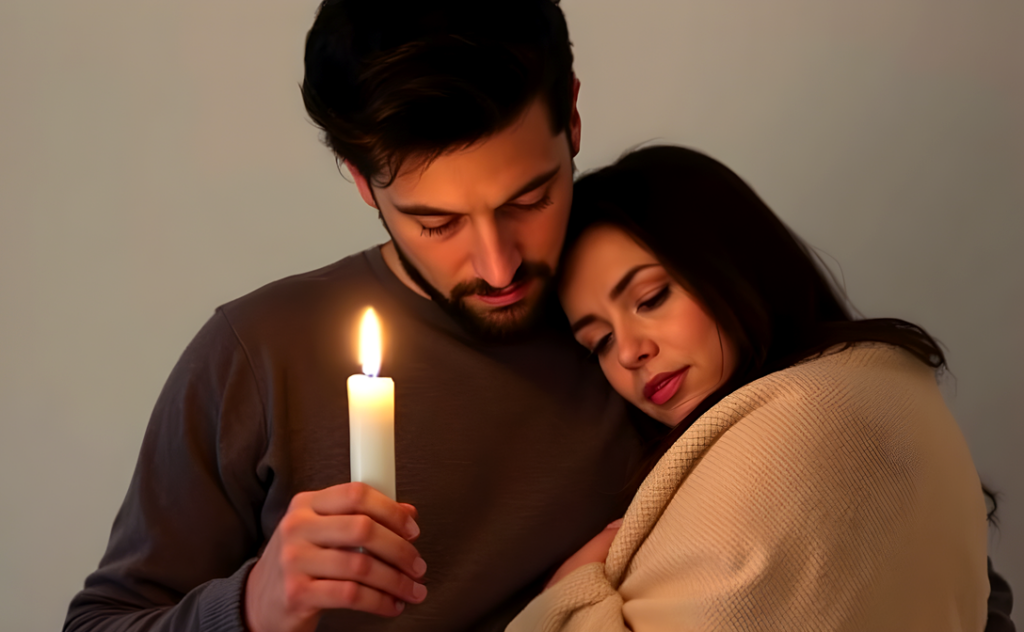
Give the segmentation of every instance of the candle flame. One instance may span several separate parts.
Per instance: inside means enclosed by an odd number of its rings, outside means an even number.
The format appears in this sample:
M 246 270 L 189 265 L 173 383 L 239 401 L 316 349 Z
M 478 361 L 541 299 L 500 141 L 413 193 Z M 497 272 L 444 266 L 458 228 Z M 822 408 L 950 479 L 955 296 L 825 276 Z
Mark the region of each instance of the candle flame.
M 381 348 L 381 333 L 380 324 L 373 308 L 368 308 L 362 318 L 360 326 L 359 360 L 364 374 L 371 377 L 377 377 L 380 370 L 382 353 Z

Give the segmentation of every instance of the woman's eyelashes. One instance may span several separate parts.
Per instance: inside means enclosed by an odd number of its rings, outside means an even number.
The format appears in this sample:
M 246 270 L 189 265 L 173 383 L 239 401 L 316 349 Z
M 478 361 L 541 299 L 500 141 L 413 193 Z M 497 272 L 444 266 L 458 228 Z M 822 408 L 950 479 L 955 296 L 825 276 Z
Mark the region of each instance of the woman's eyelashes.
M 612 333 L 608 333 L 597 341 L 597 342 L 590 351 L 590 357 L 595 358 L 601 356 L 608 348 L 612 340 Z
M 638 302 L 636 308 L 638 313 L 653 310 L 664 304 L 670 295 L 671 289 L 670 285 L 666 284 L 658 290 L 652 295 L 647 295 Z M 613 333 L 609 332 L 598 340 L 590 350 L 590 358 L 596 358 L 604 354 L 608 349 L 613 341 Z
M 462 216 L 455 216 L 447 222 L 438 226 L 431 226 L 421 225 L 421 236 L 430 237 L 441 237 L 454 230 L 462 219 Z M 550 195 L 546 195 L 537 201 L 529 204 L 516 204 L 512 203 L 506 204 L 504 208 L 516 211 L 533 211 L 540 210 L 549 206 L 552 202 Z
M 670 292 L 670 286 L 666 284 L 652 296 L 644 299 L 638 303 L 637 308 L 638 311 L 647 311 L 655 309 L 663 304 L 668 297 Z

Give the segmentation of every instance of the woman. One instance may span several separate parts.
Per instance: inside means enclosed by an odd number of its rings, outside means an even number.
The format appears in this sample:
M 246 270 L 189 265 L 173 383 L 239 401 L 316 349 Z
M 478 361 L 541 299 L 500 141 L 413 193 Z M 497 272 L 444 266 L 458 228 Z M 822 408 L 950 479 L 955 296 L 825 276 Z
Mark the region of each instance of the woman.
M 671 427 L 658 458 L 616 532 L 613 525 L 567 562 L 507 630 L 928 630 L 984 630 L 989 586 L 986 567 L 986 503 L 968 448 L 938 389 L 934 373 L 944 365 L 943 353 L 921 328 L 896 319 L 854 320 L 806 249 L 743 181 L 721 164 L 699 153 L 670 146 L 639 150 L 578 182 L 560 295 L 576 338 L 594 354 L 613 387 L 639 410 Z

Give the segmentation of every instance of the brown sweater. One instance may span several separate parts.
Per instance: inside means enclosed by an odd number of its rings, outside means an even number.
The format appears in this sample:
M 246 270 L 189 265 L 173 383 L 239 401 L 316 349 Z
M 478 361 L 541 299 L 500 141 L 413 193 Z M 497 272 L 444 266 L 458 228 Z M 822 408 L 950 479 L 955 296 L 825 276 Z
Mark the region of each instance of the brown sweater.
M 862 345 L 772 374 L 731 394 L 694 423 L 663 458 L 639 490 L 610 549 L 606 564 L 583 566 L 540 596 L 508 627 L 508 632 L 541 631 L 633 632 L 721 630 L 976 632 L 985 628 L 987 595 L 985 503 L 968 448 L 936 385 L 933 371 L 904 352 L 884 345 Z
M 641 459 L 639 437 L 626 420 L 623 401 L 609 389 L 596 366 L 585 362 L 562 317 L 556 317 L 525 339 L 493 345 L 470 337 L 431 302 L 416 295 L 394 277 L 375 248 L 321 270 L 279 281 L 220 308 L 185 351 L 171 374 L 149 422 L 136 469 L 101 564 L 71 604 L 65 629 L 137 631 L 243 630 L 240 600 L 247 572 L 296 493 L 349 481 L 346 377 L 359 371 L 354 343 L 359 316 L 368 304 L 377 308 L 386 334 L 382 374 L 395 379 L 397 499 L 417 505 L 422 535 L 415 545 L 428 564 L 428 598 L 392 620 L 349 611 L 328 612 L 319 630 L 501 630 L 540 589 L 552 569 L 623 512 L 636 488 L 628 484 Z

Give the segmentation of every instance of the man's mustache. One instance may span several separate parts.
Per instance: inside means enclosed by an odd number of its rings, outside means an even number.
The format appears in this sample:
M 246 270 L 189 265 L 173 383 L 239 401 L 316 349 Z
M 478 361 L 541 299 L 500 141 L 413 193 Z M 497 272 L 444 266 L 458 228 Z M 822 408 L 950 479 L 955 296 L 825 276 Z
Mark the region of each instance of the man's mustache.
M 493 287 L 483 279 L 479 278 L 469 281 L 465 281 L 457 285 L 451 290 L 449 301 L 456 302 L 470 295 L 490 296 L 502 293 L 506 289 Z M 508 285 L 513 285 L 531 279 L 550 279 L 553 274 L 551 267 L 544 262 L 531 262 L 523 261 Z

